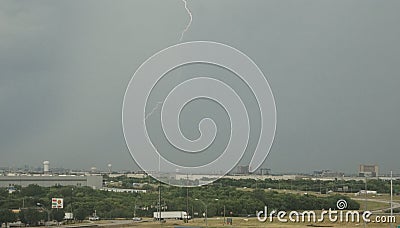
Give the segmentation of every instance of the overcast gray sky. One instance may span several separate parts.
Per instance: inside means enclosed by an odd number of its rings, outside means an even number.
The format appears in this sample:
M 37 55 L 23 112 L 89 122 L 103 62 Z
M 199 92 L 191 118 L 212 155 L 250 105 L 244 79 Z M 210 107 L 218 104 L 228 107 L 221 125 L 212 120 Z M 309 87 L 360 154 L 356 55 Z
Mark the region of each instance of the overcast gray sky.
M 383 172 L 393 170 L 399 174 L 400 146 L 400 74 L 400 16 L 398 12 L 400 1 L 338 0 L 333 1 L 305 0 L 248 1 L 228 0 L 187 0 L 193 15 L 193 23 L 182 41 L 207 40 L 228 44 L 244 52 L 254 60 L 267 77 L 275 96 L 278 115 L 277 132 L 274 145 L 264 165 L 274 172 L 308 172 L 319 169 L 331 169 L 355 174 L 360 163 L 378 164 Z M 68 168 L 87 168 L 94 166 L 104 169 L 109 162 L 116 169 L 135 169 L 135 165 L 126 148 L 121 125 L 121 112 L 123 97 L 128 82 L 139 65 L 156 52 L 179 42 L 179 37 L 189 18 L 180 0 L 106 1 L 99 0 L 85 1 L 44 1 L 0 0 L 0 166 L 41 165 L 43 160 L 50 160 L 53 166 Z

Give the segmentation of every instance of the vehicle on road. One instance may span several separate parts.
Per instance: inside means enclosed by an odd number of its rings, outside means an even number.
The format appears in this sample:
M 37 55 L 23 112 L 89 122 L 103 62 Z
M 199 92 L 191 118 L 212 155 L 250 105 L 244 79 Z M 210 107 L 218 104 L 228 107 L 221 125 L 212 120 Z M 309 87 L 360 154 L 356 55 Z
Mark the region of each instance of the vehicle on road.
M 154 220 L 158 220 L 173 219 L 182 220 L 187 219 L 191 219 L 191 217 L 184 211 L 164 211 L 162 212 L 154 212 L 153 215 Z M 161 218 L 160 216 L 161 214 Z
M 97 216 L 90 216 L 89 219 L 89 221 L 97 221 L 101 219 Z
M 64 220 L 73 220 L 74 218 L 74 217 L 73 213 L 66 212 L 64 216 Z

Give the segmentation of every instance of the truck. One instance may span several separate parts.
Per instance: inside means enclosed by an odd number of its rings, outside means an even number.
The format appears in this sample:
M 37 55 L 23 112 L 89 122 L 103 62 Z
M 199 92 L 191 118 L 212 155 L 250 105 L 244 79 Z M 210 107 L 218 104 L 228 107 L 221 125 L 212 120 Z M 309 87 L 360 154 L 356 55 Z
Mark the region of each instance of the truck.
M 161 213 L 161 219 L 160 216 L 160 212 L 154 212 L 153 215 L 154 220 L 158 220 L 173 219 L 182 220 L 186 219 L 190 219 L 191 217 L 187 215 L 188 214 L 184 211 L 164 211 L 162 212 Z
M 97 221 L 101 219 L 97 216 L 97 211 L 95 210 L 92 216 L 89 217 L 89 221 Z
M 74 218 L 74 217 L 73 213 L 70 213 L 66 212 L 64 218 L 64 220 L 73 220 Z

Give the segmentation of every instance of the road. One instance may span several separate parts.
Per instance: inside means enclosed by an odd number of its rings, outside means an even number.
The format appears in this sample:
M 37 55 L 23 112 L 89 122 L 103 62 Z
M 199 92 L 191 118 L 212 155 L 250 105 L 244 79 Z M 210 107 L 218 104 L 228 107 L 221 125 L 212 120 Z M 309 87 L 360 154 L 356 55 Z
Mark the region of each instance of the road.
M 354 198 L 350 198 L 353 200 L 362 201 L 366 200 L 368 202 L 373 202 L 384 203 L 390 205 L 390 201 L 386 200 L 378 199 L 370 199 Z M 371 212 L 375 213 L 384 212 L 391 209 L 390 206 L 386 208 L 382 208 L 377 210 L 371 211 Z M 400 203 L 393 201 L 393 209 L 400 208 Z M 363 207 L 359 208 L 362 209 L 362 208 Z

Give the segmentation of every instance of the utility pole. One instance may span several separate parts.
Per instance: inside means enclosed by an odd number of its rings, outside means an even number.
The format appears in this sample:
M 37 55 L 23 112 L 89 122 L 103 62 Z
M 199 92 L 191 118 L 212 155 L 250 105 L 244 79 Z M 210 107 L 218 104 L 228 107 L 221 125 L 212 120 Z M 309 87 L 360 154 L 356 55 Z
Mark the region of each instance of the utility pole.
M 367 211 L 367 175 L 365 174 L 364 173 L 365 177 L 365 211 Z M 366 221 L 364 221 L 364 228 L 366 227 Z
M 134 203 L 134 215 L 135 219 L 137 216 L 136 215 L 136 211 L 138 208 L 137 204 L 138 206 L 137 200 L 138 202 L 139 195 L 135 198 Z
M 206 227 L 208 227 L 208 220 L 207 222 L 208 214 L 208 210 L 206 205 L 205 215 Z
M 161 180 L 159 183 L 159 208 L 158 206 L 159 214 L 159 220 L 161 224 Z
M 187 173 L 187 180 L 186 187 L 187 185 L 186 190 L 187 190 L 186 193 L 187 198 L 186 199 L 186 219 L 185 223 L 186 223 L 190 222 L 188 221 L 189 209 L 189 186 L 188 188 L 189 184 L 188 186 L 189 182 L 189 178 Z
M 44 210 L 47 214 L 47 224 L 45 221 L 45 226 L 48 227 L 49 227 L 49 224 L 48 224 L 50 221 L 50 211 L 44 207 L 45 206 L 40 203 L 36 203 L 36 206 L 38 206 L 40 210 L 41 209 L 43 212 Z
M 224 205 L 224 224 L 226 224 L 226 213 L 225 215 L 226 211 L 225 204 Z
M 75 216 L 73 214 L 73 192 L 74 188 L 71 188 L 71 213 L 74 219 Z
M 319 179 L 319 190 L 320 190 L 319 194 L 323 194 L 322 193 L 321 181 Z
M 192 202 L 192 218 L 194 222 L 194 207 Z
M 188 223 L 188 219 L 189 215 L 188 217 L 189 211 L 189 189 L 190 188 L 186 187 L 187 192 L 186 190 L 187 195 L 186 193 L 187 198 L 186 203 L 186 221 L 184 222 Z
M 390 190 L 391 195 L 390 200 L 391 198 L 390 203 L 390 208 L 391 206 L 390 213 L 392 219 L 393 217 L 393 171 L 391 171 L 391 178 L 390 182 L 391 186 L 391 192 Z M 393 225 L 391 222 L 390 227 L 393 227 Z

